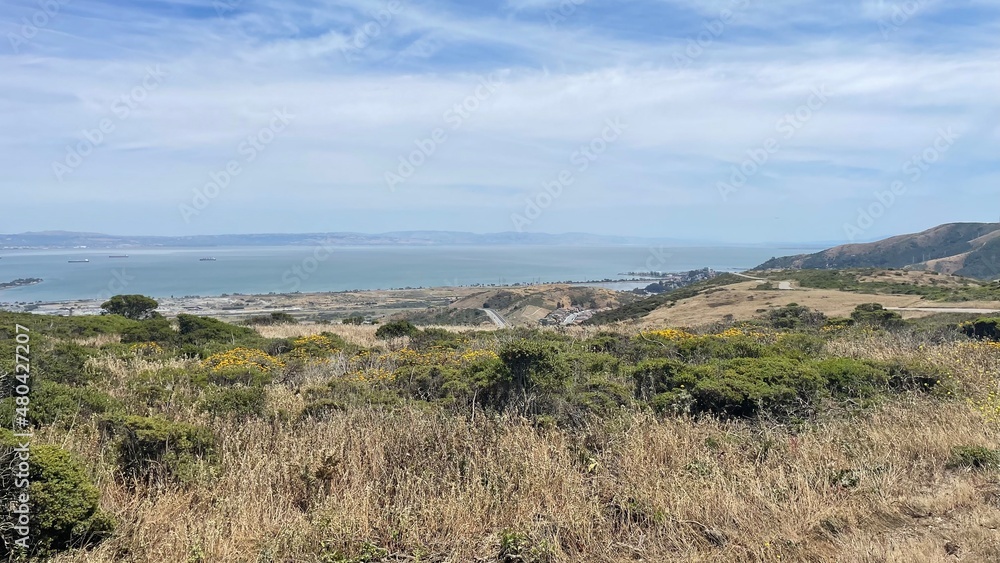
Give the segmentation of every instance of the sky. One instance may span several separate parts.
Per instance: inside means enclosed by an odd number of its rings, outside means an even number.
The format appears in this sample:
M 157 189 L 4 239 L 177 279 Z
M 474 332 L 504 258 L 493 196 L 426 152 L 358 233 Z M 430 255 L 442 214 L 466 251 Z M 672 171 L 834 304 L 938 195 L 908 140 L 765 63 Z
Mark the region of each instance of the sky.
M 354 0 L 312 1 L 240 0 L 0 0 L 0 189 L 5 207 L 0 232 L 65 230 L 137 235 L 420 230 L 572 232 L 743 242 L 863 241 L 920 230 L 951 221 L 1000 221 L 1000 4 L 992 0 L 516 0 L 461 2 L 457 0 Z

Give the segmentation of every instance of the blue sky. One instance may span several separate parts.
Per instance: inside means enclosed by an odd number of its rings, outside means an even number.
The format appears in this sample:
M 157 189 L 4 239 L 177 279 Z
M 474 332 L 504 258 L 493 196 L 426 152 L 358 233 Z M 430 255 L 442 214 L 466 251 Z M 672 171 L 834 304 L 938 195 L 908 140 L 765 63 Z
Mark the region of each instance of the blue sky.
M 78 230 L 119 234 L 171 234 L 413 230 L 585 232 L 746 242 L 867 240 L 955 221 L 997 221 L 1000 216 L 1000 3 L 984 0 L 825 0 L 512 0 L 488 2 L 369 0 L 290 2 L 247 0 L 121 2 L 85 0 L 3 0 L 0 16 L 0 116 L 0 183 L 6 211 L 0 231 Z

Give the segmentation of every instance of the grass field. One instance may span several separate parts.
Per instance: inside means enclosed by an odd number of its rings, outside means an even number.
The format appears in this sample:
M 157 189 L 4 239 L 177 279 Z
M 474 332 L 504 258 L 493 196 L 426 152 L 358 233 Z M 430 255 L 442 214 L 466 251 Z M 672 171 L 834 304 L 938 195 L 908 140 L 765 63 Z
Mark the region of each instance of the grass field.
M 524 562 L 601 561 L 893 561 L 1000 561 L 1000 507 L 1000 344 L 968 339 L 951 316 L 900 324 L 846 326 L 807 309 L 790 307 L 747 323 L 689 328 L 648 327 L 476 330 L 430 326 L 406 338 L 380 339 L 377 326 L 279 325 L 249 330 L 206 319 L 187 319 L 163 332 L 158 320 L 66 319 L 0 314 L 3 328 L 26 323 L 32 330 L 33 391 L 29 425 L 34 428 L 39 522 L 50 535 L 52 549 L 38 560 L 65 561 L 299 562 L 456 561 Z M 13 357 L 13 331 L 3 329 L 3 358 Z M 87 527 L 59 528 L 67 513 Z M 120 342 L 136 334 L 156 336 L 157 341 Z M 12 399 L 0 402 L 3 417 L 14 416 Z M 53 449 L 74 460 L 53 465 Z M 10 481 L 4 480 L 3 498 L 11 498 Z

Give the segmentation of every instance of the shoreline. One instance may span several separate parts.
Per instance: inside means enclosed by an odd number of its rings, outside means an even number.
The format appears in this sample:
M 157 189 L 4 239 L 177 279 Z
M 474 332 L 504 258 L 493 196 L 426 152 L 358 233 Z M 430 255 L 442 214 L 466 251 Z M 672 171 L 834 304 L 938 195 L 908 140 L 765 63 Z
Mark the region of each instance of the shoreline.
M 381 318 L 400 313 L 448 307 L 453 303 L 489 291 L 531 288 L 539 289 L 577 287 L 581 284 L 567 283 L 421 288 L 273 294 L 228 294 L 224 296 L 194 296 L 155 298 L 160 305 L 157 311 L 167 317 L 175 317 L 180 314 L 191 314 L 228 319 L 239 319 L 278 312 L 285 312 L 305 320 L 319 321 L 340 319 L 360 315 Z M 43 315 L 70 316 L 95 316 L 101 313 L 100 305 L 105 299 L 82 299 L 78 300 L 43 301 L 27 303 L 20 307 L 11 307 L 12 303 L 0 303 L 5 310 Z

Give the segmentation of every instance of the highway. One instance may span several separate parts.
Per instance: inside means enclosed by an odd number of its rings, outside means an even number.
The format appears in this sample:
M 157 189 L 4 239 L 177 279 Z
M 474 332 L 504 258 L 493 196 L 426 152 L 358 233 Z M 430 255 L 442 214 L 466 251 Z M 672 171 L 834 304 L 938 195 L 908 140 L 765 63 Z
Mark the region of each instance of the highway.
M 485 308 L 481 310 L 483 310 L 499 328 L 508 328 L 511 326 L 502 316 L 490 309 Z

